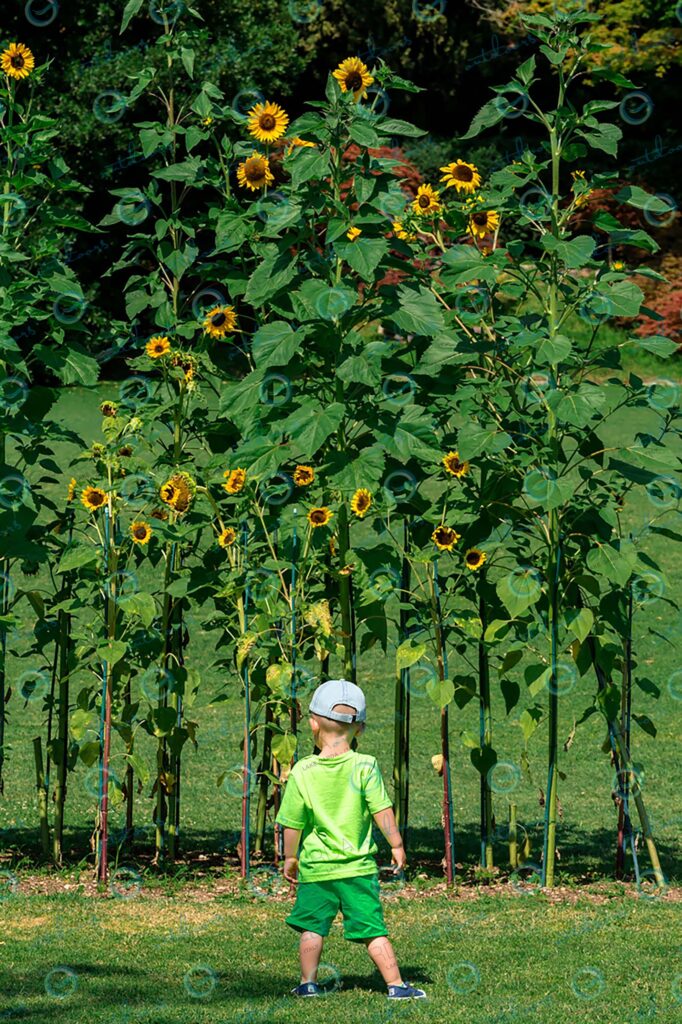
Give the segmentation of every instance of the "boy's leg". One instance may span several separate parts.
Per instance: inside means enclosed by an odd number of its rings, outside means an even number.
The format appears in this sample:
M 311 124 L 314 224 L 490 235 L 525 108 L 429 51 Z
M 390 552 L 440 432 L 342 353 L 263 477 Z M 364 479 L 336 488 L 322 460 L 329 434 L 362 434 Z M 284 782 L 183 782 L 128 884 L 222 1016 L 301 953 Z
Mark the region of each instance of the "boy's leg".
M 402 985 L 402 979 L 395 954 L 391 943 L 385 935 L 364 940 L 369 954 L 382 976 L 387 985 Z
M 311 931 L 305 931 L 301 933 L 299 952 L 300 954 L 301 976 L 301 984 L 317 981 L 317 973 L 321 957 L 324 940 L 323 936 Z

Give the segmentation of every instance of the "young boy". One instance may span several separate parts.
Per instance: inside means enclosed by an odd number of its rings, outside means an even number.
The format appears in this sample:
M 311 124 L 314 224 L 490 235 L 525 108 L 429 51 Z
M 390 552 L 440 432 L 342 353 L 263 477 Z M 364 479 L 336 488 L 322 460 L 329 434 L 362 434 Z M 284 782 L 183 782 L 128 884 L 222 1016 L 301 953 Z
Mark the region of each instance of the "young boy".
M 406 855 L 387 792 L 375 757 L 351 749 L 351 741 L 365 730 L 366 702 L 362 689 L 344 679 L 327 681 L 316 689 L 311 701 L 309 722 L 319 754 L 301 758 L 290 770 L 276 822 L 284 827 L 284 877 L 298 885 L 295 906 L 285 921 L 300 934 L 301 983 L 291 991 L 294 996 L 316 996 L 322 994 L 316 980 L 324 940 L 339 909 L 343 912 L 344 938 L 365 944 L 369 954 L 386 982 L 390 999 L 426 998 L 425 992 L 403 981 L 386 929 L 379 894 L 378 869 L 373 856 L 378 850 L 372 836 L 372 818 L 390 843 L 396 872 L 406 867 Z M 297 853 L 301 842 L 300 864 Z

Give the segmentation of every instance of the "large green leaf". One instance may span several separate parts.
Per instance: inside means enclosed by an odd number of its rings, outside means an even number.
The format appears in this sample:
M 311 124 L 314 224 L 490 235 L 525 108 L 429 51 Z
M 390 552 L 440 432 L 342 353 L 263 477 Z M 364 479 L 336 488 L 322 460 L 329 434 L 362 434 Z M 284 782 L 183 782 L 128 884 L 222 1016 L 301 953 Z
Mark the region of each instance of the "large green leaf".
M 596 245 L 595 239 L 588 235 L 582 235 L 570 240 L 558 240 L 551 233 L 546 233 L 542 238 L 543 247 L 550 252 L 555 252 L 568 268 L 575 269 L 583 267 L 588 263 Z
M 330 456 L 328 462 L 328 472 L 331 485 L 343 492 L 351 492 L 363 487 L 371 490 L 378 487 L 383 474 L 385 461 L 385 453 L 381 445 L 373 445 L 362 449 L 357 456 L 349 458 L 348 453 L 344 452 L 333 452 Z
M 634 569 L 637 558 L 637 552 L 635 547 L 630 541 L 616 541 L 601 543 L 597 542 L 589 551 L 587 555 L 587 565 L 592 571 L 605 577 L 611 582 L 621 586 L 626 585 Z
M 620 201 L 639 209 L 646 210 L 655 214 L 669 214 L 671 211 L 670 203 L 659 197 L 651 194 L 638 186 L 628 185 L 615 194 L 614 198 Z
M 98 547 L 94 547 L 90 544 L 76 544 L 65 550 L 60 559 L 57 569 L 57 573 L 64 573 L 75 569 L 93 565 L 101 558 L 101 552 Z
M 71 343 L 68 347 L 49 347 L 45 345 L 38 345 L 33 350 L 33 355 L 50 368 L 64 385 L 70 385 L 75 384 L 90 387 L 97 383 L 99 375 L 99 366 L 96 360 L 75 344 Z
M 445 327 L 442 309 L 435 297 L 426 287 L 421 286 L 417 290 L 401 284 L 398 290 L 398 296 L 400 307 L 398 311 L 392 314 L 392 319 L 399 329 L 419 335 L 434 336 L 444 331 Z
M 428 695 L 437 707 L 444 708 L 453 700 L 455 691 L 454 685 L 451 680 L 441 680 L 437 679 L 430 679 L 425 688 Z
M 542 583 L 540 575 L 535 569 L 529 567 L 517 569 L 499 580 L 496 585 L 496 593 L 512 617 L 516 618 L 538 601 L 542 593 Z
M 245 301 L 257 307 L 262 305 L 292 282 L 296 274 L 297 268 L 296 259 L 286 250 L 280 253 L 274 247 L 269 245 L 265 257 L 254 271 L 250 278 L 244 295 Z
M 298 349 L 305 334 L 301 331 L 295 331 L 287 321 L 276 321 L 265 325 L 258 330 L 253 337 L 252 346 L 252 353 L 257 366 L 262 370 L 274 366 L 286 365 Z
M 484 452 L 490 454 L 497 453 L 503 450 L 511 443 L 512 439 L 509 434 L 494 427 L 482 427 L 477 424 L 467 424 L 458 431 L 457 440 L 457 450 L 461 460 L 470 460 Z
M 274 756 L 280 764 L 288 765 L 291 760 L 297 747 L 297 738 L 292 733 L 287 732 L 272 736 L 271 747 Z
M 281 423 L 281 429 L 290 435 L 291 441 L 295 443 L 306 457 L 310 458 L 315 455 L 324 442 L 337 430 L 343 418 L 345 411 L 344 406 L 340 403 L 333 403 L 325 408 L 318 403 L 312 402 L 304 408 L 297 410 L 295 414 Z
M 373 280 L 375 272 L 381 261 L 388 251 L 388 241 L 384 239 L 363 238 L 359 237 L 353 242 L 338 242 L 335 247 L 339 256 L 366 281 Z
M 466 140 L 474 137 L 486 128 L 493 126 L 505 117 L 506 110 L 504 104 L 500 102 L 499 99 L 488 101 L 475 115 L 468 130 L 464 135 L 460 136 L 460 140 Z

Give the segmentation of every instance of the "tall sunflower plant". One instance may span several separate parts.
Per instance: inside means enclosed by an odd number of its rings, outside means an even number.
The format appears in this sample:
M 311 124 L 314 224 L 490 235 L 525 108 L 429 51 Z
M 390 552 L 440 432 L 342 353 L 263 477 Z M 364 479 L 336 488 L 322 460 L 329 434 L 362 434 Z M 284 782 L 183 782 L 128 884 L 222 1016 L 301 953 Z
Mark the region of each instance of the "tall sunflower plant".
M 614 349 L 600 341 L 600 327 L 612 316 L 635 316 L 642 311 L 643 294 L 631 276 L 652 273 L 646 268 L 604 258 L 591 235 L 575 234 L 573 216 L 592 188 L 613 185 L 617 173 L 607 170 L 588 179 L 580 166 L 591 148 L 615 158 L 621 129 L 596 117 L 618 105 L 618 99 L 590 100 L 580 108 L 570 99 L 590 53 L 597 49 L 589 34 L 596 15 L 576 12 L 526 19 L 541 41 L 542 74 L 553 78 L 557 105 L 549 111 L 542 103 L 547 87 L 534 54 L 477 114 L 463 141 L 500 122 L 511 108 L 545 136 L 541 151 L 527 149 L 518 161 L 478 183 L 465 239 L 444 245 L 437 289 L 439 302 L 457 324 L 461 342 L 475 357 L 478 388 L 460 396 L 458 413 L 465 418 L 455 437 L 460 458 L 492 461 L 490 500 L 509 536 L 503 544 L 520 559 L 492 581 L 506 613 L 485 625 L 484 641 L 493 650 L 504 644 L 504 665 L 523 672 L 527 705 L 518 719 L 526 742 L 541 723 L 547 724 L 549 741 L 542 879 L 550 887 L 555 877 L 559 770 L 558 754 L 560 698 L 571 694 L 586 705 L 578 721 L 601 712 L 610 730 L 605 744 L 617 768 L 630 778 L 633 760 L 616 721 L 620 692 L 610 677 L 619 662 L 626 622 L 611 598 L 631 581 L 651 571 L 663 582 L 666 576 L 641 541 L 636 544 L 620 530 L 623 494 L 677 474 L 680 460 L 663 444 L 664 434 L 678 431 L 679 408 L 664 381 L 646 385 L 636 374 L 622 375 L 622 358 L 634 341 Z M 659 244 L 646 231 L 625 229 L 613 218 L 598 214 L 595 227 L 607 234 L 611 251 L 655 251 Z M 648 409 L 660 421 L 657 429 L 607 443 L 604 429 L 620 409 Z M 627 182 L 615 195 L 620 202 L 641 210 L 661 211 L 662 200 Z M 521 703 L 521 687 L 507 683 L 503 691 L 508 712 Z M 642 824 L 658 881 L 662 877 L 644 808 Z M 671 355 L 674 345 L 656 337 L 648 347 L 662 357 Z M 461 201 L 455 198 L 452 214 L 446 201 L 443 219 L 462 217 Z M 602 76 L 617 89 L 631 84 L 607 71 Z M 509 650 L 509 637 L 529 642 L 526 660 L 516 643 Z M 456 193 L 462 172 L 450 167 Z M 589 693 L 589 670 L 595 670 L 596 689 Z M 665 534 L 680 539 L 672 526 Z M 649 719 L 638 722 L 648 732 Z

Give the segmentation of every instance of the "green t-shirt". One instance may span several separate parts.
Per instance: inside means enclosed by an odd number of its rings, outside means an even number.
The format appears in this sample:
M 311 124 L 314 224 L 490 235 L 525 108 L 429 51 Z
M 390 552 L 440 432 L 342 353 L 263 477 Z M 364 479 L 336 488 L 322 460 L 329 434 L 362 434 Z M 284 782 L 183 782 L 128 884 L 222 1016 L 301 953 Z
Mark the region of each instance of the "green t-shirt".
M 299 881 L 304 882 L 377 874 L 378 870 L 374 856 L 378 848 L 372 837 L 372 815 L 391 806 L 392 801 L 387 792 L 375 757 L 352 750 L 328 759 L 313 755 L 302 758 L 292 767 L 285 786 L 283 798 L 276 820 L 280 825 L 302 830 L 299 858 Z

